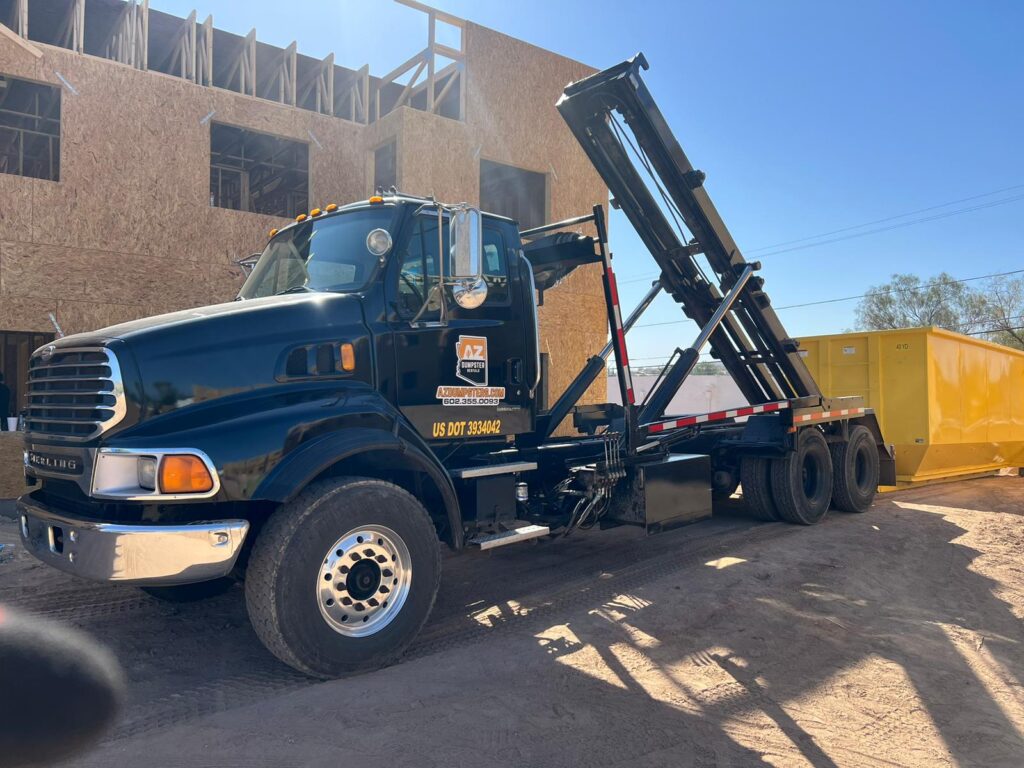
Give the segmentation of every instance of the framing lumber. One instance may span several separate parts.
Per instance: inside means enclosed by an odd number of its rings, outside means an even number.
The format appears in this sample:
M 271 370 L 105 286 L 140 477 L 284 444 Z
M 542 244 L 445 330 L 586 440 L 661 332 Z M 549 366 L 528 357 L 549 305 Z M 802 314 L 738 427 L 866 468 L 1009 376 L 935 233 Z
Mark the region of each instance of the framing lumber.
M 42 51 L 35 45 L 4 24 L 0 24 L 0 36 L 4 37 L 17 45 L 23 50 L 37 59 L 42 56 Z

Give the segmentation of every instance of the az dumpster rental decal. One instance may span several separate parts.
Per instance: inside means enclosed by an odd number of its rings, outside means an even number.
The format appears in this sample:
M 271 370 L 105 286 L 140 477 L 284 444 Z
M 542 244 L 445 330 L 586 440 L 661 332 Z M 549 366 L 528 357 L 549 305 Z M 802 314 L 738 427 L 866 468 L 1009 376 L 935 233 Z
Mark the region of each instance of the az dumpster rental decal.
M 505 387 L 488 387 L 488 349 L 486 337 L 459 335 L 456 347 L 456 355 L 457 359 L 455 376 L 473 386 L 437 386 L 436 398 L 441 400 L 443 406 L 497 406 L 505 396 Z
M 457 360 L 456 377 L 476 386 L 486 387 L 488 379 L 487 360 L 487 341 L 486 337 L 460 335 L 456 346 Z

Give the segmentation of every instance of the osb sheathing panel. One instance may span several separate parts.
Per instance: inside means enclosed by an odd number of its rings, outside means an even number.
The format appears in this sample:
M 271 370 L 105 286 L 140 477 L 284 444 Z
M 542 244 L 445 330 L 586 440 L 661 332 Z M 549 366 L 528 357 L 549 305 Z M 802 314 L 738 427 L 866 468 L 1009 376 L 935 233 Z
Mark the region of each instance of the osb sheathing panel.
M 0 330 L 12 330 L 53 333 L 53 327 L 49 319 L 49 313 L 57 311 L 57 301 L 53 299 L 43 299 L 32 297 L 24 297 L 0 293 Z
M 288 220 L 209 206 L 210 121 L 220 121 L 304 141 L 310 148 L 310 198 L 313 204 L 329 201 L 343 203 L 366 197 L 364 126 L 211 88 L 204 88 L 160 73 L 142 72 L 112 62 L 45 46 L 39 62 L 8 42 L 0 39 L 0 72 L 60 84 L 58 70 L 75 90 L 62 86 L 62 165 L 59 183 L 0 174 L 0 329 L 50 330 L 33 308 L 46 301 L 67 333 L 78 332 L 149 314 L 233 299 L 243 277 L 234 260 L 263 249 L 269 229 Z
M 25 492 L 22 452 L 24 448 L 23 435 L 18 432 L 0 431 L 0 499 L 10 499 L 19 496 Z
M 201 259 L 210 251 L 230 247 L 233 259 L 245 254 L 236 250 L 240 231 L 265 238 L 267 228 L 280 219 L 229 211 L 230 231 L 216 228 L 228 219 L 216 216 L 209 202 L 210 121 L 218 121 L 299 140 L 310 145 L 310 199 L 354 200 L 362 196 L 362 179 L 353 179 L 352 167 L 362 162 L 359 137 L 362 127 L 349 122 L 246 97 L 216 88 L 205 88 L 160 73 L 144 72 L 87 56 L 46 48 L 46 52 L 77 92 L 77 96 L 65 91 L 62 107 L 62 183 L 40 185 L 34 198 L 33 241 L 133 253 L 175 254 L 175 258 Z

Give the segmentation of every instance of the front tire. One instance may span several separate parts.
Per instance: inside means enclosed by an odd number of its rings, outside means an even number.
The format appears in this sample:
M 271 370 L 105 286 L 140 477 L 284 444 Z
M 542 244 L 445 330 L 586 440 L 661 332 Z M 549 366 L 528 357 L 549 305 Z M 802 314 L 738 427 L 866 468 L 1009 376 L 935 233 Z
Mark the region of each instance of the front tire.
M 246 574 L 246 604 L 253 627 L 263 644 L 280 660 L 305 674 L 322 678 L 334 678 L 384 666 L 394 662 L 418 634 L 432 608 L 440 582 L 440 551 L 434 525 L 425 507 L 405 490 L 385 481 L 363 478 L 347 478 L 317 482 L 271 516 L 255 543 Z

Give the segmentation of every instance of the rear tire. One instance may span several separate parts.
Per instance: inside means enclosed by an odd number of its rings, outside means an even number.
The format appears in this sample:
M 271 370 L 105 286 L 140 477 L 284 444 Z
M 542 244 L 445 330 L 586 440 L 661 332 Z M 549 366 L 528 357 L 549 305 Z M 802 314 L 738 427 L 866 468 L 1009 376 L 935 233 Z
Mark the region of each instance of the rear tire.
M 865 512 L 872 504 L 877 491 L 879 476 L 879 455 L 873 436 L 866 427 L 857 425 L 850 428 L 848 441 L 831 444 L 831 455 L 833 467 L 833 484 L 832 499 L 835 507 L 846 512 Z
M 430 614 L 438 590 L 441 570 L 440 550 L 434 525 L 424 505 L 402 488 L 377 479 L 345 478 L 315 483 L 271 516 L 255 543 L 246 574 L 246 602 L 251 622 L 262 643 L 280 660 L 303 673 L 320 678 L 332 678 L 393 664 L 416 636 Z
M 777 521 L 781 519 L 772 495 L 770 481 L 772 460 L 759 457 L 748 456 L 741 459 L 740 482 L 742 489 L 742 494 L 747 508 L 756 519 L 767 521 Z
M 815 427 L 807 427 L 798 432 L 796 450 L 773 462 L 771 482 L 772 494 L 782 519 L 795 524 L 811 525 L 820 521 L 827 513 L 831 500 L 833 483 L 831 455 L 827 442 L 821 432 Z

